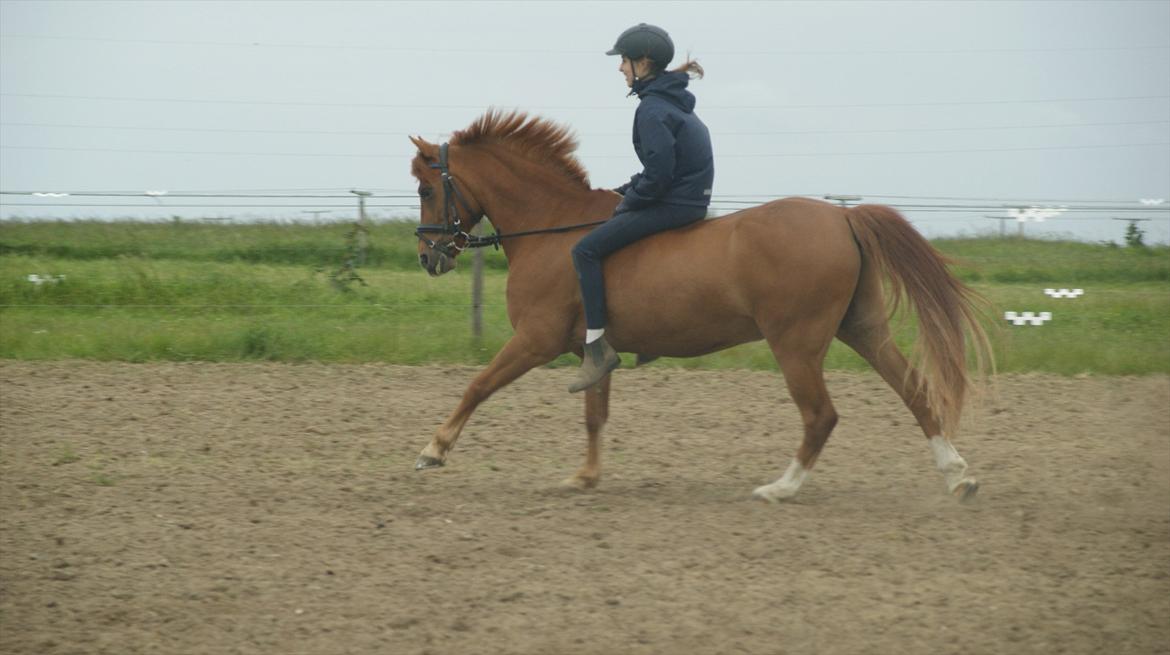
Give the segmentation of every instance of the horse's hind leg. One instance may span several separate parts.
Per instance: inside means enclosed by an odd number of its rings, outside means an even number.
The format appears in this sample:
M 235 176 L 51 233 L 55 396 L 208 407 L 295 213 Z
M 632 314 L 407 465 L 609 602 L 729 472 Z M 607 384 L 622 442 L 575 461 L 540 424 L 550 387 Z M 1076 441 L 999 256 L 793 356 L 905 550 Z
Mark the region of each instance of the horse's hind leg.
M 477 406 L 499 389 L 513 381 L 531 369 L 551 361 L 558 353 L 550 349 L 539 348 L 529 341 L 517 335 L 508 341 L 487 366 L 468 386 L 460 402 L 454 411 L 438 429 L 432 440 L 421 452 L 416 461 L 416 470 L 439 467 L 444 465 L 447 454 L 459 437 L 464 426 Z
M 977 480 L 967 474 L 967 463 L 958 453 L 942 431 L 939 421 L 926 402 L 926 387 L 920 387 L 918 371 L 912 368 L 892 340 L 884 314 L 879 318 L 875 316 L 868 322 L 863 321 L 847 321 L 836 336 L 862 356 L 899 395 L 915 417 L 928 441 L 935 458 L 937 468 L 942 472 L 949 491 L 963 501 L 972 500 L 978 488 Z
M 600 478 L 600 465 L 601 431 L 607 421 L 610 387 L 612 375 L 607 375 L 597 385 L 585 391 L 585 420 L 588 437 L 585 463 L 577 473 L 563 482 L 563 486 L 578 489 L 590 489 L 596 486 Z
M 778 339 L 768 338 L 769 344 L 781 368 L 791 396 L 800 411 L 804 428 L 804 437 L 795 457 L 781 478 L 754 490 L 753 496 L 770 502 L 774 502 L 795 496 L 809 471 L 813 466 L 837 421 L 838 417 L 830 399 L 823 377 L 823 362 L 828 343 L 819 344 L 799 343 L 792 339 Z

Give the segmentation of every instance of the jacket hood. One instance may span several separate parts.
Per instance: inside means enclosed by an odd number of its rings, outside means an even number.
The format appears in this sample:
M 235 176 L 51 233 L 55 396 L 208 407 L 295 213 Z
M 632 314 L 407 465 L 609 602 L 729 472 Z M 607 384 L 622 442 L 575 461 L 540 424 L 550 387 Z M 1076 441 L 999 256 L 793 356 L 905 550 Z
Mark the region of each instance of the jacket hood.
M 667 100 L 685 112 L 692 113 L 696 103 L 696 97 L 686 89 L 690 81 L 687 72 L 677 71 L 679 72 L 665 72 L 653 78 L 646 80 L 638 80 L 634 85 L 632 90 L 641 98 L 648 96 L 656 96 Z

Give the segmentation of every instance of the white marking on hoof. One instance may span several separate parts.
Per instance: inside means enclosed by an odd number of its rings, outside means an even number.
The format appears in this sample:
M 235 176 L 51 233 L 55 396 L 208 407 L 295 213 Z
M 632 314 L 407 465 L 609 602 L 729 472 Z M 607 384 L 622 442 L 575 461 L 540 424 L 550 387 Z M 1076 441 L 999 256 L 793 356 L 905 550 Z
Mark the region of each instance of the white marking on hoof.
M 561 480 L 560 487 L 567 490 L 571 490 L 584 491 L 592 489 L 596 487 L 598 482 L 598 478 L 591 478 L 577 475 Z
M 753 492 L 753 497 L 759 499 L 774 503 L 794 497 L 797 493 L 807 475 L 807 471 L 798 461 L 794 459 L 782 477 L 773 483 L 756 488 Z
M 416 461 L 416 470 L 421 470 L 441 467 L 445 465 L 446 456 L 431 442 L 421 451 Z
M 942 472 L 949 492 L 960 497 L 961 500 L 968 500 L 973 496 L 978 485 L 975 479 L 966 475 L 967 463 L 957 452 L 949 441 L 943 436 L 930 437 L 929 443 L 934 453 L 937 469 Z

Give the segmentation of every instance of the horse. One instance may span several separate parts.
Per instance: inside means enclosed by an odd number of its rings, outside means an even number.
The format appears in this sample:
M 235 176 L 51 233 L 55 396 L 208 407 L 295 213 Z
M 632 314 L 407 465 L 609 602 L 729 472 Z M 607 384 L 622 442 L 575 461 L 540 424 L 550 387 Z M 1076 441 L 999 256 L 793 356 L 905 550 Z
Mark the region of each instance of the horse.
M 659 357 L 695 357 L 764 338 L 774 355 L 803 424 L 803 441 L 781 477 L 754 490 L 753 497 L 773 503 L 796 496 L 838 420 L 824 380 L 823 361 L 834 337 L 851 347 L 898 393 L 926 437 L 948 491 L 962 501 L 973 499 L 979 485 L 950 441 L 958 427 L 964 402 L 990 357 L 979 296 L 949 271 L 950 263 L 892 207 L 866 204 L 846 208 L 806 197 L 777 200 L 645 238 L 606 258 L 604 266 L 609 321 L 605 336 L 619 352 L 636 354 L 639 364 Z M 502 246 L 508 265 L 506 300 L 513 335 L 466 388 L 461 400 L 416 459 L 416 471 L 442 467 L 477 405 L 528 371 L 569 352 L 582 356 L 585 321 L 570 249 L 589 228 L 609 218 L 621 198 L 615 191 L 593 188 L 575 154 L 577 139 L 567 127 L 523 112 L 490 109 L 441 145 L 410 136 L 417 151 L 410 163 L 421 203 L 418 252 L 420 266 L 435 277 L 455 269 L 458 255 L 470 247 Z M 601 475 L 601 432 L 607 420 L 612 373 L 585 393 L 586 455 L 583 466 L 562 484 L 582 491 L 597 486 Z M 910 361 L 893 342 L 889 323 L 900 303 L 907 300 L 917 317 L 917 333 Z M 490 236 L 472 236 L 471 229 L 486 217 L 497 232 Z

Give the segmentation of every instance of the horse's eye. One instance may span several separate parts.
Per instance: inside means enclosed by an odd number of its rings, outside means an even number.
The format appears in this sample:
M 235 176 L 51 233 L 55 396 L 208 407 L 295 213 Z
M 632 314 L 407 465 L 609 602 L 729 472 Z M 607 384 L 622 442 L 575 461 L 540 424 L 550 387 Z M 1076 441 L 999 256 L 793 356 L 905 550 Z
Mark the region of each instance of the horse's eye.
M 433 189 L 429 187 L 425 187 L 419 189 L 418 193 L 421 199 L 425 199 L 430 198 L 433 194 Z

